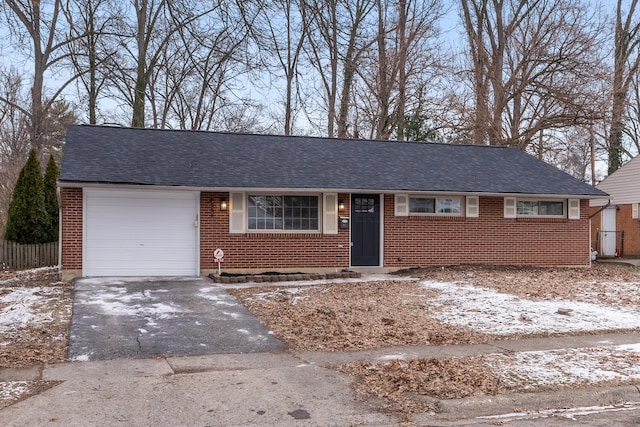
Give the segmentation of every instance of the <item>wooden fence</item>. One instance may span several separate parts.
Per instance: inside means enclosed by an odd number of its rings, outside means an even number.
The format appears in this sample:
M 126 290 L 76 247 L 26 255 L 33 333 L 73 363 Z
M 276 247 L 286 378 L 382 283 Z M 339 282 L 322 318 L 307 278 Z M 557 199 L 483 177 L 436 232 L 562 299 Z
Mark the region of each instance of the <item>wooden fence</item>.
M 23 269 L 58 265 L 58 242 L 47 243 L 43 244 L 26 244 L 24 245 L 8 241 L 0 241 L 0 269 Z

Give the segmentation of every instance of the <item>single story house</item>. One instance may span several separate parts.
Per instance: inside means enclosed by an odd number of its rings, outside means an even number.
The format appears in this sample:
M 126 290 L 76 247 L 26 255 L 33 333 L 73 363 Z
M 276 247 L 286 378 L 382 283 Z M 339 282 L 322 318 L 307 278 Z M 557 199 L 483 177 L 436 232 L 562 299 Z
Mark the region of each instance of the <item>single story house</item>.
M 604 257 L 627 256 L 640 256 L 640 217 L 639 213 L 640 195 L 640 156 L 636 156 L 601 182 L 595 187 L 611 195 L 610 199 L 594 199 L 590 200 L 592 215 L 592 245 L 599 255 Z
M 410 267 L 473 264 L 556 266 L 590 266 L 589 199 L 608 195 L 519 150 L 505 147 L 260 135 L 79 125 L 68 128 L 59 182 L 61 214 L 61 268 L 65 279 L 77 276 L 199 275 L 215 271 L 214 250 L 223 250 L 223 270 L 230 273 L 287 272 L 332 272 L 347 269 L 391 271 Z

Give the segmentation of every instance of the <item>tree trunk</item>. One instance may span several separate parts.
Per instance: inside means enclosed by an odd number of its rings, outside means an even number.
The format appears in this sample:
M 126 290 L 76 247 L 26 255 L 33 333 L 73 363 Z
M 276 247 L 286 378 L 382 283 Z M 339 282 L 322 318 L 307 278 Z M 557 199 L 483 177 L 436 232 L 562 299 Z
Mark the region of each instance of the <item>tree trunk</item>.
M 408 13 L 406 0 L 400 0 L 398 4 L 399 13 L 398 26 L 398 45 L 399 49 L 398 56 L 398 98 L 396 112 L 397 140 L 402 141 L 405 139 L 406 113 L 406 90 L 407 82 L 406 65 L 408 48 L 406 38 L 406 26 Z
M 628 14 L 623 25 L 621 0 L 618 0 L 616 12 L 614 56 L 614 66 L 612 108 L 610 130 L 608 141 L 608 174 L 615 172 L 622 164 L 624 125 L 624 118 L 627 101 L 628 90 L 632 76 L 638 69 L 638 55 L 634 61 L 630 61 L 632 52 L 638 45 L 638 25 L 631 26 L 631 21 L 637 5 L 637 0 L 633 0 L 629 6 Z
M 140 2 L 136 1 L 137 33 L 137 49 L 136 80 L 134 90 L 134 95 L 131 127 L 144 127 L 145 123 L 145 99 L 147 84 L 146 66 L 147 42 L 147 29 L 146 25 L 147 13 L 147 0 L 140 0 Z
M 389 73 L 389 66 L 387 58 L 386 34 L 385 21 L 385 9 L 381 0 L 377 0 L 378 16 L 377 46 L 378 48 L 378 74 L 377 78 L 378 82 L 378 97 L 378 110 L 375 137 L 377 139 L 388 139 L 389 136 L 387 131 L 389 122 L 390 84 L 388 77 Z
M 31 142 L 38 154 L 42 154 L 43 142 L 42 122 L 44 118 L 43 103 L 43 95 L 44 73 L 46 68 L 47 56 L 42 50 L 42 38 L 40 29 L 41 9 L 40 2 L 33 2 L 33 15 L 32 36 L 34 59 L 34 70 L 33 83 L 31 91 Z

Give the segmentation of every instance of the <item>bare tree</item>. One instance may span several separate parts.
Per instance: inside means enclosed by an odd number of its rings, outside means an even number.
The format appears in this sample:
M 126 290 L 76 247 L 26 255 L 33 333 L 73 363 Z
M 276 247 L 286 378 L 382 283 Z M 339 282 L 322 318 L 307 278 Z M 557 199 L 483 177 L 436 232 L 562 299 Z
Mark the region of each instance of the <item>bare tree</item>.
M 68 0 L 63 10 L 69 24 L 69 38 L 76 41 L 68 45 L 69 53 L 69 60 L 78 77 L 80 98 L 86 100 L 89 124 L 97 124 L 98 106 L 101 95 L 108 82 L 105 63 L 117 50 L 117 46 L 109 41 L 115 34 L 114 23 L 121 21 L 121 11 L 119 11 L 116 3 L 110 0 Z
M 603 76 L 601 60 L 597 53 L 600 46 L 601 23 L 596 19 L 596 15 L 581 3 L 567 0 L 461 0 L 462 16 L 469 46 L 470 73 L 474 97 L 473 115 L 468 126 L 472 132 L 474 144 L 494 144 L 514 146 L 524 150 L 533 144 L 544 140 L 543 133 L 588 123 L 602 116 L 602 110 L 594 109 L 594 104 L 600 105 L 596 82 Z
M 163 48 L 155 69 L 150 75 L 148 94 L 152 111 L 153 125 L 157 127 L 169 127 L 174 126 L 187 129 L 218 129 L 222 126 L 218 119 L 225 115 L 231 115 L 234 105 L 244 105 L 252 110 L 256 108 L 235 88 L 236 81 L 251 80 L 250 72 L 254 69 L 250 53 L 253 49 L 250 35 L 254 19 L 259 10 L 248 8 L 246 1 L 240 9 L 232 4 L 221 5 L 209 13 L 205 19 L 195 21 L 183 27 Z
M 29 104 L 28 86 L 23 83 L 20 74 L 14 69 L 0 70 L 0 96 L 9 102 L 0 103 L 0 232 L 5 227 L 7 211 L 19 173 L 27 158 L 31 149 L 30 133 L 31 129 L 29 114 L 27 110 L 17 106 Z M 67 125 L 75 123 L 77 119 L 69 105 L 61 101 L 57 101 L 52 103 L 41 122 L 42 136 L 42 144 L 48 148 L 47 152 L 52 154 L 59 160 L 61 156 L 61 150 L 65 135 Z M 43 152 L 38 155 L 42 159 L 49 157 Z
M 415 120 L 425 115 L 427 83 L 434 94 L 438 74 L 442 69 L 441 61 L 447 56 L 439 50 L 436 42 L 439 32 L 437 23 L 444 11 L 439 0 L 411 0 L 389 1 L 376 0 L 377 30 L 375 45 L 363 57 L 358 72 L 362 82 L 355 108 L 360 118 L 358 125 L 361 131 L 368 129 L 370 138 L 385 139 L 395 136 L 398 140 L 404 140 L 407 126 L 407 116 L 411 116 L 411 127 L 417 126 Z
M 148 0 L 132 0 L 132 20 L 125 10 L 121 20 L 118 41 L 120 51 L 108 59 L 108 71 L 111 77 L 111 83 L 115 89 L 119 98 L 131 106 L 131 127 L 145 127 L 145 106 L 148 96 L 148 86 L 153 74 L 157 72 L 162 60 L 171 41 L 190 25 L 207 16 L 211 11 L 224 6 L 222 0 L 210 4 L 189 0 L 162 0 L 158 1 Z
M 348 119 L 352 102 L 354 80 L 362 55 L 375 41 L 375 32 L 371 32 L 368 22 L 374 19 L 372 12 L 375 6 L 374 0 L 312 0 L 309 5 L 312 12 L 308 16 L 316 17 L 309 24 L 310 36 L 307 50 L 310 62 L 316 70 L 321 81 L 324 102 L 327 113 L 327 134 L 331 137 L 348 137 Z
M 630 141 L 629 146 L 623 144 L 621 148 L 625 157 L 630 158 L 640 153 L 640 74 L 637 70 L 631 80 L 629 90 L 629 100 L 627 104 L 627 111 L 626 116 L 628 120 L 624 127 L 624 135 L 626 140 Z
M 7 101 L 0 103 L 0 232 L 4 233 L 4 229 L 7 218 L 7 212 L 11 197 L 19 172 L 27 158 L 30 148 L 28 111 L 18 106 L 28 104 L 29 100 L 20 76 L 14 68 L 13 70 L 3 70 L 0 74 L 0 97 Z
M 76 74 L 63 76 L 62 81 L 52 93 L 45 97 L 45 74 L 60 66 L 68 54 L 66 47 L 77 39 L 65 37 L 63 29 L 65 24 L 61 0 L 53 0 L 51 4 L 44 7 L 40 1 L 6 0 L 0 4 L 14 40 L 22 47 L 33 60 L 33 68 L 30 105 L 28 109 L 23 106 L 15 104 L 12 100 L 5 97 L 0 97 L 0 101 L 11 104 L 15 108 L 22 109 L 29 121 L 29 136 L 32 145 L 41 155 L 45 147 L 43 125 L 48 111 L 66 87 L 76 79 Z
M 309 35 L 308 23 L 316 19 L 311 15 L 312 11 L 305 0 L 272 0 L 266 3 L 262 11 L 261 25 L 264 29 L 264 39 L 259 41 L 263 46 L 266 58 L 272 57 L 267 63 L 274 63 L 276 79 L 284 75 L 284 119 L 283 128 L 285 135 L 291 135 L 294 131 L 295 114 L 297 109 L 296 104 L 299 98 L 298 90 L 299 85 L 300 67 L 304 45 Z
M 623 143 L 623 137 L 625 130 L 625 111 L 628 106 L 628 95 L 630 86 L 634 77 L 637 73 L 640 65 L 640 33 L 640 23 L 635 17 L 638 0 L 631 0 L 626 15 L 622 9 L 622 0 L 618 0 L 616 10 L 614 53 L 614 63 L 611 118 L 610 132 L 608 140 L 609 149 L 608 174 L 612 173 L 622 165 Z

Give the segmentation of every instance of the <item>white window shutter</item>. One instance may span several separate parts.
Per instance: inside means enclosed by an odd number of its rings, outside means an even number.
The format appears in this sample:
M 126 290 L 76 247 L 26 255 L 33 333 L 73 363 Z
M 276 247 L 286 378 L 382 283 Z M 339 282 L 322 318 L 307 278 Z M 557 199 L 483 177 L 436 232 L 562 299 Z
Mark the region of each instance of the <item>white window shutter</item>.
M 338 195 L 335 193 L 323 193 L 323 234 L 338 234 L 338 211 L 337 207 L 338 201 Z
M 580 219 L 580 200 L 578 199 L 569 199 L 568 202 L 568 218 L 571 219 Z
M 409 196 L 406 194 L 395 194 L 395 204 L 394 202 L 395 209 L 395 216 L 409 216 Z
M 504 200 L 504 218 L 516 218 L 517 214 L 516 206 L 517 206 L 515 197 L 505 197 Z
M 479 217 L 479 197 L 477 196 L 467 196 L 466 199 L 466 217 L 475 218 Z
M 229 232 L 235 234 L 240 234 L 245 233 L 245 193 L 230 193 L 230 203 L 229 228 Z
M 639 204 L 637 203 L 633 203 L 632 206 L 632 219 L 639 219 Z

